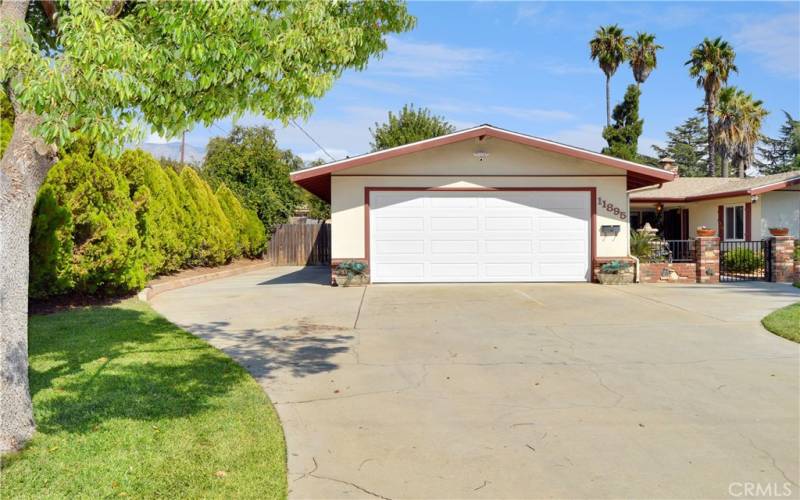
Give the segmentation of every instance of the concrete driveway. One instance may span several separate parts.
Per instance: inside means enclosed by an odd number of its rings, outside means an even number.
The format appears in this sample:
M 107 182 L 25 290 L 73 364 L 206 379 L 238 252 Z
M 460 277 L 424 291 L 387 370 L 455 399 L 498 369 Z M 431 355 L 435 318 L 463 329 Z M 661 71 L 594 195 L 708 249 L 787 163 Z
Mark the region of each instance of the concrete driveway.
M 329 288 L 324 269 L 273 268 L 166 293 L 155 298 L 152 305 L 166 317 L 219 347 L 252 371 L 278 408 L 287 438 L 290 495 L 295 498 L 476 498 L 745 497 L 746 491 L 764 496 L 797 496 L 800 444 L 800 346 L 763 331 L 758 322 L 769 311 L 800 299 L 800 289 L 761 283 L 717 286 L 647 285 L 608 287 L 585 284 L 378 285 L 365 288 Z

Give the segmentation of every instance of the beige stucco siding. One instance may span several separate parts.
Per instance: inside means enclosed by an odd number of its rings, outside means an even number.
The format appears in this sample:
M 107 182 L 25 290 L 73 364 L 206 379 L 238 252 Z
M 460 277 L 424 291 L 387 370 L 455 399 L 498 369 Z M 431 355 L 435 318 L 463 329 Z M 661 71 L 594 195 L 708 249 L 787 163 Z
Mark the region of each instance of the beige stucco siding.
M 346 170 L 332 176 L 331 184 L 332 238 L 332 259 L 365 258 L 365 187 L 474 188 L 596 188 L 598 197 L 628 213 L 625 171 L 545 152 L 495 139 L 484 144 L 468 141 Z M 628 221 L 597 205 L 596 236 L 598 257 L 617 257 L 628 255 Z M 619 236 L 600 236 L 601 225 L 621 225 Z M 489 152 L 490 156 L 482 163 L 471 154 L 478 149 Z
M 689 209 L 689 234 L 693 237 L 695 229 L 700 226 L 705 226 L 713 229 L 718 230 L 718 206 L 732 205 L 749 203 L 751 200 L 750 196 L 735 197 L 709 200 L 707 201 L 693 202 L 685 206 Z M 761 239 L 759 232 L 761 216 L 761 206 L 758 202 L 751 205 L 751 217 L 752 239 Z
M 773 227 L 788 227 L 791 235 L 796 238 L 800 238 L 800 191 L 794 190 L 787 190 L 785 191 L 775 191 L 762 194 L 757 205 L 761 205 L 761 212 L 762 216 L 760 225 L 761 233 L 765 238 L 768 234 L 768 228 Z

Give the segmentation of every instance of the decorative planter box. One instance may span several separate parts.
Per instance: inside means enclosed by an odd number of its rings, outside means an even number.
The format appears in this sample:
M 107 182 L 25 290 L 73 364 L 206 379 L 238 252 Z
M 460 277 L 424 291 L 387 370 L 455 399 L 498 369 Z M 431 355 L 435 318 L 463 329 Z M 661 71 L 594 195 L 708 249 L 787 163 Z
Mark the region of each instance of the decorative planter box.
M 632 284 L 634 281 L 634 273 L 630 271 L 624 271 L 626 272 L 614 273 L 603 273 L 601 272 L 597 274 L 597 278 L 600 283 L 606 285 L 611 285 Z

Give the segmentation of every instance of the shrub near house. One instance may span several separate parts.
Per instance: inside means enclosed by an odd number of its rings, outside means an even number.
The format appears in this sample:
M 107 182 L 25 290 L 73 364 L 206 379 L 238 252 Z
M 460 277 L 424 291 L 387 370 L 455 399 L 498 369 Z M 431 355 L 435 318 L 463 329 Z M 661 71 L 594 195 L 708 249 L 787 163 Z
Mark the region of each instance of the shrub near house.
M 204 180 L 191 168 L 184 168 L 180 175 L 170 168 L 166 168 L 148 154 L 141 151 L 127 151 L 116 161 L 83 149 L 64 157 L 51 171 L 38 195 L 31 232 L 30 253 L 30 296 L 40 298 L 74 292 L 92 295 L 116 295 L 138 290 L 152 277 L 190 266 L 220 265 L 240 256 L 251 257 L 260 255 L 266 244 L 265 229 L 253 211 L 244 208 L 232 192 L 222 185 L 215 194 Z

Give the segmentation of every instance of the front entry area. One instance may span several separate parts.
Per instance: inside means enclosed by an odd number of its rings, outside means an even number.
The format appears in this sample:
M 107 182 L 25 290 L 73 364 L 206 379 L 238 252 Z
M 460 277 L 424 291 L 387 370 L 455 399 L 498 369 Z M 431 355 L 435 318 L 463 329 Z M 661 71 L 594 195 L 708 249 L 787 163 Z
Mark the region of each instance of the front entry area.
M 589 190 L 453 191 L 372 190 L 368 191 L 369 207 L 369 249 L 372 282 L 563 282 L 588 281 L 590 276 L 590 238 L 592 195 Z

